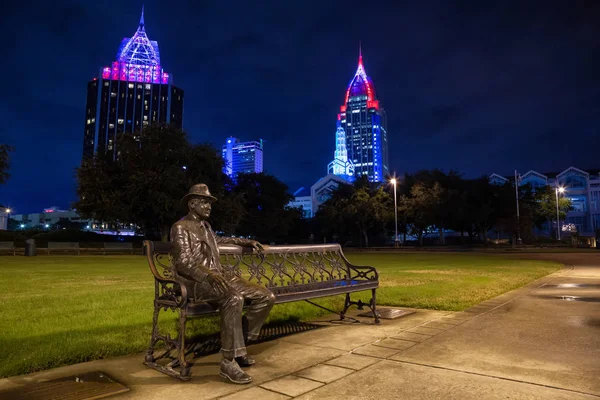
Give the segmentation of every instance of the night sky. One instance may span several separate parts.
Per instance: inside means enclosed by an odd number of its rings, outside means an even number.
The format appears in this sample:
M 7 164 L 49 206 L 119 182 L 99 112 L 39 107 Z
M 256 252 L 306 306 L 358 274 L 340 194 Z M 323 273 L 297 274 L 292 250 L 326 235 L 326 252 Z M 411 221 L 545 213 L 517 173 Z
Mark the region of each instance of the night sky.
M 430 168 L 457 169 L 470 178 L 494 172 L 509 175 L 515 170 L 559 171 L 572 165 L 582 168 L 600 168 L 598 157 L 600 111 L 600 1 L 548 1 L 390 1 L 370 2 L 342 1 L 145 1 L 145 20 L 148 37 L 159 42 L 162 68 L 173 75 L 175 84 L 185 90 L 184 127 L 193 142 L 210 142 L 219 148 L 230 134 L 244 140 L 265 139 L 265 171 L 288 183 L 291 193 L 301 186 L 309 186 L 326 174 L 326 165 L 333 159 L 337 112 L 356 69 L 360 40 L 367 74 L 374 80 L 377 96 L 387 112 L 391 170 L 399 174 Z M 0 203 L 12 207 L 15 213 L 33 213 L 54 205 L 66 209 L 75 198 L 74 170 L 81 161 L 86 84 L 114 60 L 122 38 L 134 35 L 139 19 L 142 1 L 59 1 L 9 2 L 3 5 L 0 30 L 3 51 L 0 143 L 13 144 L 11 180 L 0 188 Z

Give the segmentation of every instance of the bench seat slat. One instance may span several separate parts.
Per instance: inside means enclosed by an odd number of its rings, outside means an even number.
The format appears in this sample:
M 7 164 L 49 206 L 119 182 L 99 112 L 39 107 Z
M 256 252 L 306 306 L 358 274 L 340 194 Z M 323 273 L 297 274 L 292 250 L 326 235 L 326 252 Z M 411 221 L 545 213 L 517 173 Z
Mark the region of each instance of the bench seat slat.
M 296 290 L 279 293 L 274 292 L 276 299 L 276 304 L 324 297 L 356 292 L 378 288 L 378 281 L 361 281 L 360 283 L 356 282 L 349 285 L 343 285 L 309 289 L 303 290 L 295 285 Z

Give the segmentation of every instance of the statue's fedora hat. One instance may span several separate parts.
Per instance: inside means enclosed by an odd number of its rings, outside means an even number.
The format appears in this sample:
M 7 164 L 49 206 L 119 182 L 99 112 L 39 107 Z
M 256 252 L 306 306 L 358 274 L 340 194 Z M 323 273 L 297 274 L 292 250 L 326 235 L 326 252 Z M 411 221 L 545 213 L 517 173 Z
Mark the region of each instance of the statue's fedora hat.
M 194 184 L 190 189 L 188 193 L 182 198 L 181 202 L 185 204 L 188 200 L 194 197 L 201 197 L 209 199 L 212 202 L 216 202 L 217 198 L 211 195 L 208 188 L 207 184 Z

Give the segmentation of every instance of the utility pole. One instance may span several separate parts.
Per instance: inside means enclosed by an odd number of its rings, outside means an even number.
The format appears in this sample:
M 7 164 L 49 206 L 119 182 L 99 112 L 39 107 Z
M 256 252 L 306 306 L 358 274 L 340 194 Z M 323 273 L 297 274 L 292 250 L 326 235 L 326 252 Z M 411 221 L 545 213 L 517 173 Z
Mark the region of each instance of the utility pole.
M 516 168 L 515 170 L 515 191 L 516 199 L 517 221 L 517 243 L 518 245 L 522 244 L 522 241 L 520 235 L 520 224 L 519 203 L 519 179 Z

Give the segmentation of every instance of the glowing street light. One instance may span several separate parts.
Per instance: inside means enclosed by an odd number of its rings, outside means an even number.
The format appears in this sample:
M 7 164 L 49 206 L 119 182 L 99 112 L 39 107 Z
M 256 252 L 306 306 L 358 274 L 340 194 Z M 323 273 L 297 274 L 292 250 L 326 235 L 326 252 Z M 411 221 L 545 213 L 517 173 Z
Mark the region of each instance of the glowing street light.
M 394 247 L 399 247 L 398 234 L 397 213 L 397 199 L 396 192 L 397 194 L 396 188 L 397 184 L 397 180 L 396 178 L 392 178 L 390 182 L 391 182 L 394 188 L 394 198 L 395 218 L 395 234 Z
M 7 228 L 8 229 L 10 218 L 10 214 L 12 210 L 9 208 L 5 208 L 6 217 L 7 225 L 6 224 Z
M 555 189 L 556 197 L 556 202 L 557 222 L 557 238 L 559 241 L 561 240 L 560 235 L 560 231 L 559 212 L 558 193 L 564 193 L 565 190 L 564 187 L 558 187 Z

